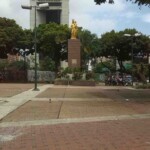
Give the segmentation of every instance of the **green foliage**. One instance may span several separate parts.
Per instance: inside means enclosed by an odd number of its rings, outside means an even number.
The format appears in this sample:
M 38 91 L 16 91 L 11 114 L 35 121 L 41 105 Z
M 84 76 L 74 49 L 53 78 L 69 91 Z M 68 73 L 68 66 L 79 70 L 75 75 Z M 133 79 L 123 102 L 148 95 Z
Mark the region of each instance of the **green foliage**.
M 26 62 L 22 61 L 14 61 L 12 62 L 7 65 L 7 69 L 10 70 L 27 70 L 28 68 L 28 64 Z
M 109 72 L 111 69 L 111 71 L 115 70 L 115 67 L 113 63 L 111 62 L 113 61 L 108 61 L 104 62 L 101 62 L 96 64 L 94 68 L 94 72 L 97 73 Z
M 85 67 L 89 59 L 89 58 L 93 58 L 94 56 L 94 58 L 99 56 L 101 51 L 99 44 L 99 40 L 96 34 L 92 34 L 90 31 L 86 30 L 81 30 L 81 28 L 78 34 L 79 38 L 81 42 L 81 50 L 82 64 L 82 68 L 87 68 Z
M 86 75 L 86 80 L 89 80 L 94 79 L 94 73 L 92 72 L 87 72 Z
M 80 80 L 82 77 L 82 72 L 74 72 L 73 75 L 73 79 L 76 80 Z
M 148 64 L 144 64 L 140 63 L 142 64 L 134 64 L 133 67 L 133 71 L 134 77 L 136 77 L 141 81 L 144 83 L 146 82 L 146 77 L 150 76 L 149 75 Z
M 82 69 L 75 67 L 77 68 L 73 68 L 73 79 L 76 80 L 80 80 L 82 78 L 82 74 L 83 74 L 81 70 Z
M 13 51 L 12 51 L 14 47 L 18 47 L 19 45 L 20 40 L 23 36 L 23 32 L 22 28 L 18 25 L 16 24 L 15 20 L 5 18 L 1 18 L 0 16 L 0 56 L 1 58 L 5 58 L 7 57 L 7 53 L 13 53 Z
M 6 69 L 8 64 L 7 61 L 1 60 L 0 61 L 0 71 L 4 71 Z
M 62 75 L 63 77 L 62 72 L 58 71 L 60 72 L 57 72 L 56 77 L 56 79 L 61 79 Z
M 47 56 L 41 61 L 40 66 L 41 70 L 46 71 L 55 71 L 55 62 L 48 56 Z
M 23 31 L 22 36 L 20 38 L 18 42 L 17 48 L 24 49 L 32 49 L 32 48 L 34 45 L 34 35 L 33 31 L 26 29 L 24 30 Z
M 68 67 L 64 69 L 62 68 L 60 72 L 58 72 L 56 77 L 59 79 L 68 80 L 68 79 L 75 80 L 81 80 L 83 76 L 83 73 L 80 68 L 70 68 Z M 95 73 L 91 72 L 86 72 L 85 75 L 85 79 L 83 80 L 87 79 L 85 80 L 94 80 L 95 76 Z M 70 79 L 69 74 L 72 74 Z
M 96 39 L 98 39 L 96 35 L 91 33 L 90 31 L 86 30 L 81 30 L 79 33 L 79 38 L 81 42 L 82 50 L 87 53 L 90 53 L 92 50 L 93 41 Z
M 66 67 L 63 71 L 63 72 L 65 75 L 69 73 L 73 73 L 73 69 L 69 67 Z
M 139 32 L 134 29 L 125 29 L 124 31 L 116 32 L 113 30 L 110 32 L 106 32 L 108 33 L 103 34 L 100 40 L 100 46 L 102 50 L 101 56 L 102 54 L 102 56 L 116 58 L 118 62 L 121 69 L 120 69 L 123 73 L 125 70 L 125 68 L 122 61 L 131 60 L 131 55 L 133 49 L 133 55 L 138 53 L 141 52 L 141 48 L 145 54 L 148 50 L 149 52 L 149 48 L 145 46 L 150 40 L 147 36 L 143 35 L 142 35 L 139 37 L 135 37 L 133 36 L 129 37 L 125 37 L 124 34 L 128 34 L 133 35 Z M 143 48 L 144 46 L 144 50 Z
M 69 78 L 68 74 L 72 74 L 72 79 L 74 80 L 78 80 L 82 78 L 82 74 L 83 74 L 80 68 L 70 68 L 68 67 L 64 69 L 62 67 L 61 72 L 60 70 L 57 74 L 57 78 L 69 79 Z
M 142 85 L 136 85 L 136 87 L 134 88 L 139 89 L 150 89 L 150 84 L 144 84 Z
M 55 62 L 56 68 L 58 67 L 61 59 L 66 59 L 67 57 L 67 55 L 63 54 L 63 56 L 61 51 L 63 46 L 63 48 L 66 48 L 67 46 L 67 41 L 70 36 L 70 31 L 67 25 L 59 25 L 55 23 L 50 23 L 48 24 L 43 24 L 39 25 L 38 29 L 37 30 L 37 40 L 38 38 L 37 45 L 38 45 L 37 47 L 39 52 L 42 53 L 43 57 L 48 56 L 54 60 Z M 64 55 L 65 57 L 65 58 L 63 57 Z M 67 51 L 66 52 L 67 54 Z
M 98 65 L 97 63 L 94 69 L 94 72 L 99 73 L 101 73 L 103 68 L 104 68 L 104 65 L 102 63 L 98 63 Z
M 81 72 L 81 69 L 77 67 L 75 67 L 74 69 L 73 67 L 73 72 Z

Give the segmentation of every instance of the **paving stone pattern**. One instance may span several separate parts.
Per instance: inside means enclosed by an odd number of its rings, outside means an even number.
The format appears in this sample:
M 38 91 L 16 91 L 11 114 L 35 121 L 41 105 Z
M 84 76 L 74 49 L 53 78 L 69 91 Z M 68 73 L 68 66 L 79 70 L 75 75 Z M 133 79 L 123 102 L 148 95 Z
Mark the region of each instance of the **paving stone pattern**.
M 50 88 L 45 91 L 37 96 L 39 98 L 43 97 L 50 98 L 107 98 L 107 95 L 103 94 L 100 90 L 101 89 L 93 88 L 94 87 L 88 88 L 79 87 L 77 88 L 72 87 L 68 88 L 67 86 L 63 88 L 61 87 L 62 88 L 57 87 L 59 88 Z
M 150 134 L 149 130 L 150 124 L 150 119 L 142 119 L 140 120 L 129 120 L 115 121 L 93 122 L 85 123 L 63 124 L 55 125 L 39 126 L 35 126 L 20 128 L 19 127 L 15 128 L 10 128 L 6 135 L 7 128 L 0 129 L 0 133 L 5 136 L 11 135 L 14 136 L 14 139 L 10 141 L 5 141 L 1 142 L 1 150 L 150 150 Z
M 110 87 L 105 86 L 93 87 L 83 87 L 61 86 L 52 86 L 45 86 L 39 95 L 36 94 L 28 100 L 29 95 L 32 91 L 27 92 L 27 102 L 20 106 L 1 120 L 0 125 L 0 150 L 150 150 L 150 101 L 149 103 L 150 95 L 150 90 L 137 90 L 126 87 Z M 7 105 L 14 106 L 18 103 L 21 97 L 14 99 L 14 95 L 33 87 L 33 84 L 5 84 L 0 84 L 0 97 L 4 100 L 0 102 L 1 108 L 5 105 L 8 106 L 3 102 L 8 99 L 5 98 L 13 96 L 13 102 L 10 98 Z
M 22 83 L 14 84 L 4 83 L 0 83 L 0 97 L 10 97 L 23 92 L 32 88 L 33 88 L 34 85 L 32 84 L 20 84 Z
M 36 101 L 38 102 L 33 101 L 29 101 L 29 102 L 20 107 L 11 113 L 6 116 L 1 122 L 13 122 L 20 121 L 37 120 L 42 120 L 53 119 L 57 119 L 58 117 L 61 105 L 62 102 L 49 103 L 49 101 L 44 102 Z

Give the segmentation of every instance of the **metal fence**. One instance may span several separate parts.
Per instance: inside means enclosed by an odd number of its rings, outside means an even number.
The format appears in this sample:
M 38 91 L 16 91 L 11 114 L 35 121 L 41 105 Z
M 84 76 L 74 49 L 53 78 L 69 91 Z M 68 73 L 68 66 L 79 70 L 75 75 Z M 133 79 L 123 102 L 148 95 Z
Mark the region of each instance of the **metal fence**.
M 0 81 L 1 83 L 5 83 L 10 82 L 11 83 L 15 82 L 19 83 L 23 82 L 27 82 L 27 71 L 17 70 L 3 70 L 5 71 L 1 71 L 0 74 Z

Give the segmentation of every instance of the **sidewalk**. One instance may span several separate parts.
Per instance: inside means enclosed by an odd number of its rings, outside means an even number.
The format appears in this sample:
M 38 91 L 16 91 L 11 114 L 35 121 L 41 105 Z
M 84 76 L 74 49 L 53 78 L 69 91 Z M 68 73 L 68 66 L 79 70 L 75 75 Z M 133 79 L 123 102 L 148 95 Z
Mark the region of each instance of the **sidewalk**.
M 43 85 L 39 87 L 41 91 L 32 91 L 32 89 L 11 97 L 1 97 L 0 99 L 6 100 L 7 102 L 2 101 L 0 104 L 0 114 L 2 119 L 0 123 L 0 150 L 71 150 L 69 149 L 76 150 L 150 150 L 150 133 L 149 129 L 150 125 L 150 102 L 148 99 L 149 95 L 149 91 L 134 90 L 127 87 L 108 87 L 104 86 L 94 87 L 81 87 L 63 86 Z M 143 97 L 144 93 L 146 97 Z
M 134 120 L 108 121 L 97 122 L 75 123 L 64 124 L 52 125 L 44 125 L 36 126 L 36 125 L 20 127 L 12 127 L 0 128 L 0 132 L 1 134 L 0 138 L 1 140 L 1 144 L 0 149 L 3 150 L 150 150 L 150 134 L 149 130 L 150 124 L 150 119 L 136 119 Z
M 38 95 L 39 94 L 44 91 L 48 88 L 52 86 L 53 85 L 43 85 L 45 86 L 41 86 L 37 87 L 39 88 L 39 91 L 33 91 L 33 89 L 28 90 L 13 96 L 12 97 L 0 98 L 1 101 L 0 106 L 0 120 L 6 116 L 6 115 L 15 110 L 19 107 L 21 106 L 27 102 L 31 99 Z M 14 89 L 9 89 L 10 91 Z

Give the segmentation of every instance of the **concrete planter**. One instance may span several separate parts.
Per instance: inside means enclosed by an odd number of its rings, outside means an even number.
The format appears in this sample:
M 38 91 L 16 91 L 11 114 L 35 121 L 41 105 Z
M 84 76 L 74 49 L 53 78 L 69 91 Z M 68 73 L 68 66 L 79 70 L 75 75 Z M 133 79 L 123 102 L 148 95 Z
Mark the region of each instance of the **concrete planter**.
M 56 85 L 68 85 L 69 83 L 68 82 L 70 81 L 66 80 L 60 80 L 62 79 L 58 80 L 55 80 L 54 83 Z
M 74 81 L 70 81 L 70 85 L 79 86 L 95 86 L 96 85 L 95 81 L 83 80 L 78 80 Z
M 96 82 L 95 81 L 83 80 L 74 80 L 76 81 L 72 80 L 63 80 L 59 79 L 61 80 L 55 80 L 54 84 L 57 85 L 66 85 L 79 86 L 95 86 L 96 84 Z

